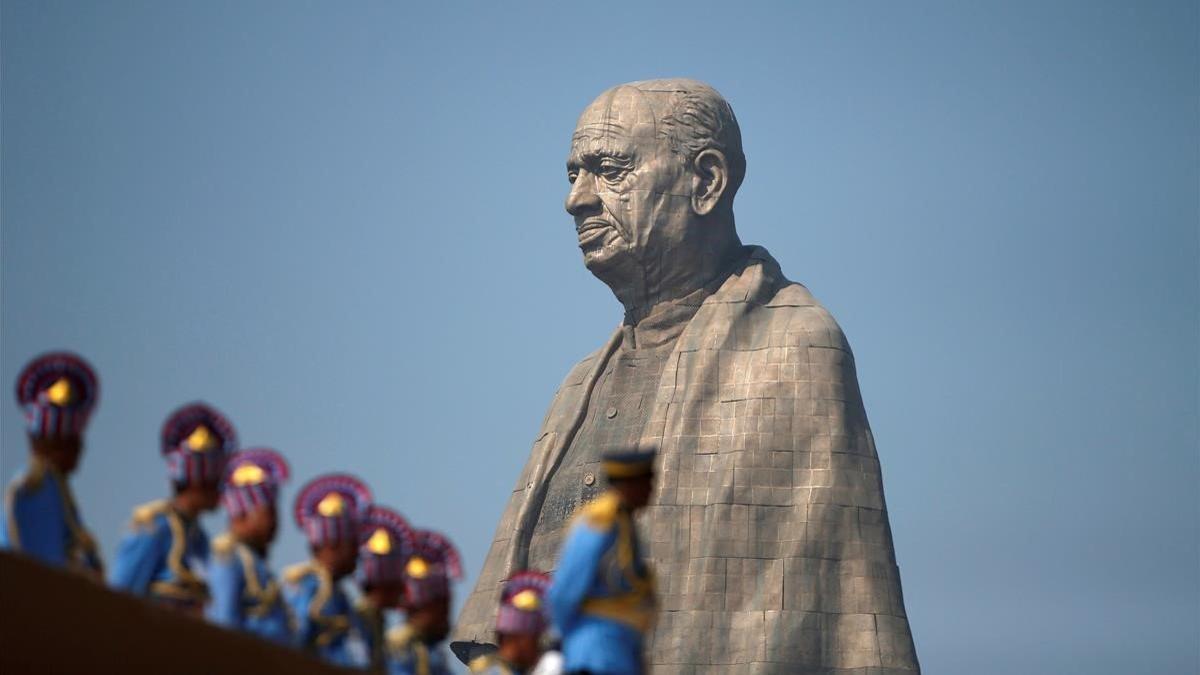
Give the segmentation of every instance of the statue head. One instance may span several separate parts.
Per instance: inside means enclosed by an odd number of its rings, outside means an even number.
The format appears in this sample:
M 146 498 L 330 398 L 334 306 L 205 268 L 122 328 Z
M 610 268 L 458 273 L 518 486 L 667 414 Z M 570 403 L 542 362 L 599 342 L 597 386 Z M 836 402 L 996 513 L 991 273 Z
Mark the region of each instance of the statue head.
M 738 124 L 730 106 L 716 90 L 701 82 L 685 79 L 667 79 L 622 84 L 601 94 L 579 117 L 566 167 L 571 185 L 565 208 L 573 216 L 586 267 L 611 288 L 631 314 L 645 313 L 656 303 L 685 295 L 713 279 L 740 249 L 733 218 L 733 201 L 746 169 Z

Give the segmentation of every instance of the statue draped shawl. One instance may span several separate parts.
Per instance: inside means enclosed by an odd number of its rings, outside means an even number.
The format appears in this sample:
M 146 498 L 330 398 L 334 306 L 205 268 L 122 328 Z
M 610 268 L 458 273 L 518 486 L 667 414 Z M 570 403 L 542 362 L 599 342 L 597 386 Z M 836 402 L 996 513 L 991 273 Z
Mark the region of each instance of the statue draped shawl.
M 659 449 L 658 479 L 652 503 L 638 518 L 658 580 L 660 615 L 646 654 L 653 673 L 914 673 L 919 667 L 905 610 L 884 498 L 880 466 L 859 390 L 853 356 L 840 327 L 804 286 L 786 280 L 775 260 L 762 248 L 749 246 L 746 261 L 700 307 L 678 339 L 664 371 L 640 447 Z M 555 560 L 529 560 L 529 542 L 555 468 L 584 420 L 593 386 L 622 337 L 618 329 L 606 345 L 572 368 L 556 394 L 499 523 L 477 584 L 461 612 L 454 639 L 490 641 L 499 585 L 511 572 L 528 567 L 553 570 Z

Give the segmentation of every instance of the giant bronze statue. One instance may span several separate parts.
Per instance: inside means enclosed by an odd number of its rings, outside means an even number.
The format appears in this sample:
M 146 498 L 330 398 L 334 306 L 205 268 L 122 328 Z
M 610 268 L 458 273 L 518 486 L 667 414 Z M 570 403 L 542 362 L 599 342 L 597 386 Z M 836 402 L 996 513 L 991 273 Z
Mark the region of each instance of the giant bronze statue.
M 733 201 L 746 170 L 738 124 L 728 103 L 713 89 L 696 81 L 675 79 L 630 83 L 604 92 L 581 114 L 566 165 L 571 187 L 566 200 L 586 267 L 610 288 L 624 307 L 624 320 L 603 346 L 573 367 L 557 392 L 495 533 L 479 582 L 461 612 L 457 639 L 487 641 L 501 582 L 515 569 L 551 569 L 574 510 L 603 490 L 598 459 L 609 450 L 641 448 L 660 450 L 659 478 L 654 497 L 641 520 L 657 575 L 661 610 L 647 656 L 654 673 L 914 673 L 919 669 L 901 592 L 877 455 L 859 391 L 852 352 L 837 322 L 802 285 L 789 281 L 766 249 L 742 244 L 735 229 Z

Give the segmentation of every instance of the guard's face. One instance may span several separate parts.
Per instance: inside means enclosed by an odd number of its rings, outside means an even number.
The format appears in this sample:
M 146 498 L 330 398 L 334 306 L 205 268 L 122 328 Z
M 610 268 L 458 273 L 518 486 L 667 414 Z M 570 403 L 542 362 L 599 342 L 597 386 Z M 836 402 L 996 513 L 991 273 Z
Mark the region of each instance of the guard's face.
M 333 552 L 332 558 L 333 566 L 333 571 L 336 576 L 344 576 L 353 573 L 357 565 L 358 553 L 358 548 L 357 537 L 350 537 L 332 546 Z
M 248 512 L 239 517 L 231 519 L 230 523 L 231 529 L 238 539 L 247 543 L 265 548 L 275 539 L 278 520 L 275 508 L 271 506 L 265 506 Z
M 566 201 L 566 210 L 573 216 L 585 264 L 593 273 L 602 278 L 640 270 L 684 236 L 693 216 L 691 208 L 692 174 L 684 162 L 657 133 L 656 114 L 647 95 L 629 87 L 619 87 L 603 94 L 586 109 L 580 118 L 573 139 L 567 167 L 571 188 Z
M 83 447 L 82 439 L 78 436 L 58 438 L 41 438 L 32 440 L 34 450 L 48 461 L 61 473 L 65 475 L 71 475 L 77 469 Z
M 202 511 L 211 511 L 217 508 L 220 503 L 220 482 L 212 481 L 210 482 L 205 482 L 197 486 L 197 490 L 199 497 L 199 504 Z
M 424 639 L 432 641 L 442 641 L 450 631 L 449 617 L 450 603 L 450 598 L 444 598 L 419 606 L 409 606 L 408 611 L 408 621 Z
M 367 593 L 375 603 L 377 607 L 403 609 L 404 589 L 403 583 L 399 582 L 386 582 L 372 585 L 367 591 Z

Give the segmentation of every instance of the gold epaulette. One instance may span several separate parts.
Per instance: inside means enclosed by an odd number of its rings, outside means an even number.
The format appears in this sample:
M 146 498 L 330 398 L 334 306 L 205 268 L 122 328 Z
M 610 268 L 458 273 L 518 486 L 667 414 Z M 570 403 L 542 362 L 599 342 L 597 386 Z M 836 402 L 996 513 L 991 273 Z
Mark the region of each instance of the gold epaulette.
M 467 664 L 468 670 L 472 673 L 482 673 L 487 671 L 493 664 L 494 660 L 493 656 L 489 654 L 485 654 L 477 657 Z
M 615 492 L 609 491 L 583 506 L 579 513 L 579 519 L 591 528 L 604 531 L 612 528 L 617 518 L 620 508 L 620 498 Z
M 158 500 L 138 506 L 134 509 L 131 522 L 131 527 L 135 529 L 146 529 L 152 527 L 156 517 L 164 513 L 168 510 L 169 506 L 167 500 Z
M 292 565 L 284 569 L 282 575 L 285 582 L 292 585 L 297 584 L 306 577 L 314 573 L 315 571 L 312 561 L 305 562 Z
M 212 539 L 211 549 L 214 554 L 226 558 L 230 556 L 234 551 L 238 542 L 230 532 L 225 532 Z
M 392 651 L 401 651 L 406 650 L 416 637 L 416 632 L 408 623 L 391 627 L 387 632 L 385 639 L 388 649 Z

